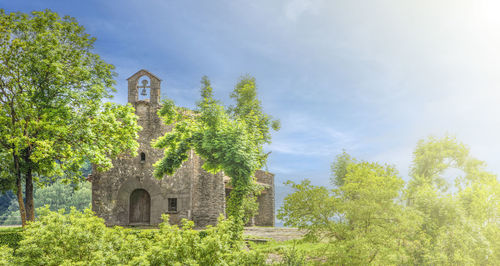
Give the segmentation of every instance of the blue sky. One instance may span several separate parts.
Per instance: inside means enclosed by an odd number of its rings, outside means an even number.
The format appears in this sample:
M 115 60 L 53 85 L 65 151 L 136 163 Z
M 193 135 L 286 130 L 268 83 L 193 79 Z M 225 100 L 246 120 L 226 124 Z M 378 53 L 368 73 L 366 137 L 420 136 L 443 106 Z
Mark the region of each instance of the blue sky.
M 229 95 L 240 76 L 246 73 L 256 77 L 260 96 L 266 112 L 281 120 L 282 130 L 273 134 L 273 143 L 265 148 L 272 152 L 268 165 L 269 170 L 275 173 L 277 182 L 310 178 L 316 184 L 328 184 L 330 163 L 343 148 L 358 159 L 395 164 L 403 177 L 407 176 L 413 150 L 418 140 L 430 135 L 441 136 L 448 133 L 456 136 L 470 147 L 473 155 L 487 162 L 490 170 L 499 174 L 500 142 L 500 5 L 495 1 L 422 0 L 418 1 L 385 0 L 363 1 L 290 0 L 286 1 L 166 1 L 132 1 L 68 1 L 0 0 L 0 6 L 8 12 L 17 11 L 27 12 L 48 8 L 61 14 L 73 16 L 96 38 L 95 49 L 106 61 L 116 66 L 118 91 L 113 101 L 126 103 L 126 78 L 143 68 L 162 78 L 162 95 L 173 99 L 180 105 L 192 108 L 199 96 L 200 78 L 207 74 L 216 88 L 216 97 L 230 105 Z

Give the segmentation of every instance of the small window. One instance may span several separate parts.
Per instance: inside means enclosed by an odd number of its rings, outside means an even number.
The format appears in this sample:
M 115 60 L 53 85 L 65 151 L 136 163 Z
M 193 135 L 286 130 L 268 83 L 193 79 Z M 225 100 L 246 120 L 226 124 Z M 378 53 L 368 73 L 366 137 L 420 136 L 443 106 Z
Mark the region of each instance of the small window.
M 146 156 L 144 152 L 141 152 L 141 156 L 140 154 L 141 159 L 141 163 L 145 163 Z
M 177 211 L 177 198 L 168 198 L 168 210 L 169 212 L 173 212 Z

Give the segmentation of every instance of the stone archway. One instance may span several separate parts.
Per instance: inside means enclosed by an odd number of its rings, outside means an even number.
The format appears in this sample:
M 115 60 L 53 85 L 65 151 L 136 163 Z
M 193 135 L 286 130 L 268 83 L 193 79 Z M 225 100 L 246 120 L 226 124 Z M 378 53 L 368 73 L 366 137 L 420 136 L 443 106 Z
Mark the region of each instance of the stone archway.
M 129 209 L 129 224 L 150 224 L 151 203 L 151 199 L 149 194 L 146 190 L 142 189 L 136 189 L 130 194 Z
M 158 224 L 162 222 L 161 215 L 163 208 L 161 207 L 167 204 L 162 196 L 159 181 L 153 178 L 141 178 L 138 176 L 130 176 L 123 182 L 118 190 L 116 201 L 113 211 L 113 215 L 117 218 L 117 224 L 122 225 L 129 225 L 134 219 L 130 220 L 131 214 L 132 199 L 131 196 L 134 191 L 140 189 L 146 191 L 150 197 L 150 216 L 149 224 Z

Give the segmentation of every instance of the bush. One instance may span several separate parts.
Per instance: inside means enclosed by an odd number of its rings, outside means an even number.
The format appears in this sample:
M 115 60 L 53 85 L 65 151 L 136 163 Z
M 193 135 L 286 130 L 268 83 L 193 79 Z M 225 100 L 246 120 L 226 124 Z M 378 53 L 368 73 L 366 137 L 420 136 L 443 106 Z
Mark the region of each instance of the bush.
M 294 240 L 293 245 L 293 246 L 288 248 L 284 248 L 281 253 L 282 255 L 282 261 L 279 265 L 290 266 L 297 266 L 306 265 L 306 258 L 304 252 L 300 251 L 296 246 L 296 242 Z
M 259 265 L 264 264 L 264 258 L 260 253 L 244 251 L 242 247 L 243 242 L 239 242 L 235 243 L 232 239 L 230 229 L 232 225 L 232 220 L 224 220 L 222 216 L 219 219 L 218 225 L 214 227 L 209 227 L 201 233 L 191 229 L 194 225 L 193 221 L 183 220 L 181 229 L 176 225 L 170 225 L 168 222 L 168 216 L 163 216 L 164 222 L 160 226 L 160 230 L 156 235 L 150 250 L 146 255 L 150 263 L 154 265 L 169 265 L 173 264 L 186 265 Z
M 19 243 L 22 239 L 21 231 L 19 230 L 10 230 L 6 231 L 0 231 L 0 246 L 6 245 L 7 246 L 13 249 L 17 249 L 19 245 Z
M 24 265 L 66 265 L 70 264 L 93 265 L 115 265 L 136 262 L 142 260 L 141 255 L 147 248 L 147 239 L 132 233 L 130 229 L 124 229 L 120 227 L 107 228 L 102 219 L 95 216 L 92 211 L 87 209 L 83 213 L 72 209 L 69 214 L 65 214 L 63 208 L 57 212 L 50 211 L 47 206 L 38 210 L 40 214 L 39 219 L 25 227 L 23 234 L 24 239 L 19 243 L 19 247 L 16 251 L 17 263 Z
M 245 251 L 242 247 L 243 242 L 236 242 L 232 240 L 230 229 L 232 225 L 231 221 L 225 220 L 221 217 L 217 226 L 207 228 L 203 234 L 193 229 L 193 222 L 184 220 L 182 227 L 168 224 L 168 216 L 164 216 L 165 221 L 160 226 L 160 230 L 143 230 L 125 229 L 121 227 L 107 228 L 102 219 L 97 217 L 88 209 L 82 213 L 74 209 L 68 214 L 64 214 L 64 208 L 55 213 L 47 207 L 38 210 L 41 215 L 38 220 L 26 226 L 22 233 L 23 239 L 19 242 L 19 246 L 15 253 L 14 264 L 29 265 L 260 265 L 264 264 L 264 258 L 260 253 Z M 9 250 L 2 248 L 2 260 L 9 260 Z
M 14 265 L 15 263 L 14 264 L 13 250 L 7 246 L 1 245 L 0 246 L 0 266 Z

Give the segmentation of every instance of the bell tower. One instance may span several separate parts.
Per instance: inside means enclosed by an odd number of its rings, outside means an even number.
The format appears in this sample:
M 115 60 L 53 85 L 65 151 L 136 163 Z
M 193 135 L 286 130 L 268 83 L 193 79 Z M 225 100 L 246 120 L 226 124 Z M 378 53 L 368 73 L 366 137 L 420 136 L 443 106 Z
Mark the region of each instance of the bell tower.
M 139 92 L 141 96 L 147 96 L 149 90 L 149 99 L 145 99 L 145 101 L 149 101 L 152 105 L 158 105 L 160 100 L 160 93 L 161 81 L 158 77 L 146 70 L 142 69 L 131 76 L 127 79 L 128 83 L 128 102 L 134 104 L 139 101 Z M 141 80 L 140 85 L 139 83 L 140 79 L 145 76 L 150 80 L 144 79 Z

